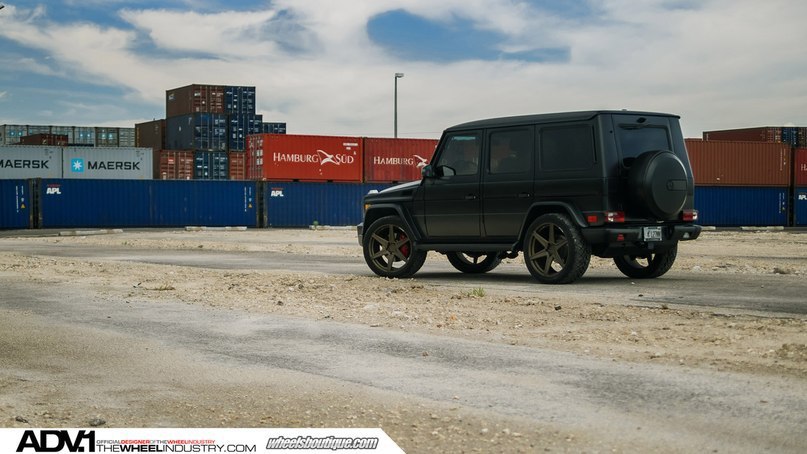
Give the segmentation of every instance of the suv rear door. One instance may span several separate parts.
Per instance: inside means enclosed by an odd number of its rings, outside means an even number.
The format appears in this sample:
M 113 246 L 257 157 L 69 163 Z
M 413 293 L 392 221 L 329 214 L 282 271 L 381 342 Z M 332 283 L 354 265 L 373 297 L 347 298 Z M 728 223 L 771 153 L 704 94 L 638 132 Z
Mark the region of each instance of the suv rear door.
M 517 239 L 523 222 L 533 200 L 533 163 L 535 146 L 533 125 L 524 127 L 490 129 L 486 131 L 486 148 L 482 196 L 483 222 L 486 239 L 497 240 Z

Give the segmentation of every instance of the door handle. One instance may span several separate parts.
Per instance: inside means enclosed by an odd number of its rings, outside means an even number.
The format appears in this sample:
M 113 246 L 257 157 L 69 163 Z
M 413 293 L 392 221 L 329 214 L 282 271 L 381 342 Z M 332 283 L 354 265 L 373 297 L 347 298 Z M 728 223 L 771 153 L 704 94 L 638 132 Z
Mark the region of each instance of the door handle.
M 518 198 L 527 198 L 531 197 L 531 194 L 526 192 L 523 192 L 518 194 Z
M 465 196 L 465 200 L 475 200 L 477 199 L 477 195 L 473 194 L 469 194 Z

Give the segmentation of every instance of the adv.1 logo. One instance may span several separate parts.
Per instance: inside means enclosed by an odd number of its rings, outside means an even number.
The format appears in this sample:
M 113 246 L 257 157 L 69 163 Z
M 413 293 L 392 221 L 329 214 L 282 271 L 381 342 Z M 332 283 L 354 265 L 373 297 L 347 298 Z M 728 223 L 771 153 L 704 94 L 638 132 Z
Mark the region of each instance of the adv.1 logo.
M 60 452 L 66 448 L 69 452 L 95 452 L 95 431 L 89 431 L 79 430 L 76 435 L 75 439 L 72 439 L 68 430 L 40 430 L 38 438 L 35 431 L 31 430 L 26 430 L 16 450 L 19 453 L 24 452 L 28 449 L 33 450 L 30 452 Z M 88 445 L 86 448 L 81 445 Z

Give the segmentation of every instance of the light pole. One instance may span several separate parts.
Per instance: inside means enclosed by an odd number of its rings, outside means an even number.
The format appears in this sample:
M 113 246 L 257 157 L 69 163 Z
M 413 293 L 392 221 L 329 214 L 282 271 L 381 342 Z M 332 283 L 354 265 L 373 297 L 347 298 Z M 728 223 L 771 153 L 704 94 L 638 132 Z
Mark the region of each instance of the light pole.
M 394 82 L 394 137 L 396 138 L 398 137 L 397 116 L 397 83 L 398 79 L 404 77 L 404 73 L 395 73 Z

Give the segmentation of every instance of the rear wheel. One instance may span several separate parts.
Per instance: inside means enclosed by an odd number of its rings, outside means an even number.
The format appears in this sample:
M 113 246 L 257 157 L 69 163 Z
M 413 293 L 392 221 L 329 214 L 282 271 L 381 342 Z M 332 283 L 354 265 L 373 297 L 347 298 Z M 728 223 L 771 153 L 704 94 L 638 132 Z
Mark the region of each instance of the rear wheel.
M 485 273 L 494 269 L 501 261 L 496 252 L 481 253 L 477 252 L 471 252 L 467 253 L 459 252 L 448 252 L 446 255 L 450 263 L 458 270 L 464 273 L 475 274 Z
M 412 236 L 403 222 L 398 216 L 387 216 L 372 223 L 364 235 L 363 248 L 365 261 L 373 272 L 378 275 L 389 278 L 399 278 L 408 277 L 414 274 L 421 268 L 425 261 L 427 252 L 415 250 L 412 240 Z
M 614 257 L 614 261 L 619 270 L 624 274 L 629 277 L 637 279 L 646 279 L 659 277 L 669 271 L 674 263 L 677 255 L 677 244 L 674 247 L 667 251 L 660 253 L 650 254 L 646 256 L 634 256 L 630 255 Z
M 530 226 L 524 241 L 523 249 L 525 262 L 529 271 L 539 282 L 547 284 L 565 284 L 573 282 L 581 277 L 585 272 L 589 264 L 591 255 L 591 247 L 583 238 L 579 230 L 566 215 L 551 213 L 538 217 Z

